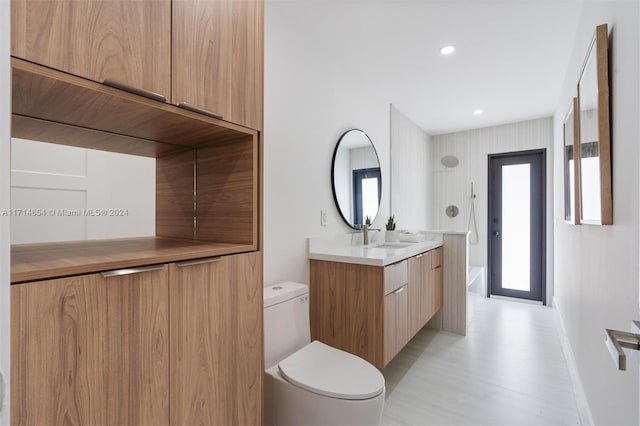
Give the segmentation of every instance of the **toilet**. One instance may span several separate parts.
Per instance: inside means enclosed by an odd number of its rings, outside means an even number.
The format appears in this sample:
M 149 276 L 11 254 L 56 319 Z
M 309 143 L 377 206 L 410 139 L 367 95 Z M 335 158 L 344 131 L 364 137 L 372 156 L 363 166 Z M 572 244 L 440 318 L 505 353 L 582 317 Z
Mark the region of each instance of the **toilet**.
M 265 424 L 277 426 L 300 425 L 380 425 L 385 396 L 385 381 L 380 371 L 364 359 L 317 341 L 310 342 L 308 285 L 290 282 L 285 282 L 264 288 L 265 397 Z

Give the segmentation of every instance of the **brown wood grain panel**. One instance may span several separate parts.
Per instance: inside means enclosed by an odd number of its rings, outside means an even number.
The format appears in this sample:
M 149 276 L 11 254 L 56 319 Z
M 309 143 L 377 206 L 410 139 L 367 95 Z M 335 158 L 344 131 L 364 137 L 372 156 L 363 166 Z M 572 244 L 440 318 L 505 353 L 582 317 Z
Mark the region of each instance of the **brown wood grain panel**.
M 402 261 L 394 264 L 389 265 L 384 268 L 384 294 L 387 294 L 408 283 L 408 279 L 407 268 L 407 261 Z
M 424 316 L 423 312 L 425 310 L 423 297 L 425 280 L 423 275 L 424 269 L 422 260 L 423 256 L 419 257 L 415 256 L 407 260 L 408 272 L 408 282 L 407 291 L 408 295 L 407 310 L 407 323 L 409 336 L 412 337 L 419 331 L 424 324 L 422 320 Z
M 432 287 L 433 289 L 432 294 L 434 302 L 433 305 L 433 316 L 442 308 L 443 304 L 443 270 L 442 266 L 432 269 Z
M 11 282 L 15 283 L 116 269 L 177 261 L 253 251 L 253 246 L 237 244 L 216 243 L 156 237 L 104 240 L 96 240 L 50 243 L 13 245 L 11 249 Z
M 182 0 L 173 3 L 172 47 L 172 67 L 173 101 L 177 104 L 185 102 L 223 115 L 225 120 L 261 130 L 263 125 L 263 55 L 264 9 L 263 0 L 232 1 Z
M 184 150 L 189 148 L 181 146 L 125 136 L 118 134 L 89 129 L 28 117 L 12 114 L 12 126 L 11 131 L 12 137 L 91 149 L 154 158 Z
M 166 237 L 194 239 L 195 235 L 194 217 L 195 213 L 195 150 L 189 149 L 182 152 L 161 157 L 156 160 L 156 235 Z
M 408 307 L 408 295 L 407 290 L 408 284 L 383 297 L 384 299 L 384 362 L 383 366 L 385 366 L 396 356 L 409 340 L 408 315 L 407 317 Z
M 384 368 L 384 272 L 382 267 L 310 260 L 310 302 L 311 338 L 354 354 L 363 358 L 380 368 Z
M 178 425 L 205 424 L 210 425 L 261 424 L 262 418 L 263 356 L 262 345 L 262 302 L 261 253 L 249 253 L 240 255 L 226 256 L 216 262 L 181 267 L 176 264 L 170 266 L 170 292 L 171 372 L 170 376 L 171 398 L 170 423 Z
M 138 1 L 32 0 L 12 0 L 12 55 L 37 63 L 100 82 L 111 79 L 170 97 L 171 25 L 171 0 Z
M 81 425 L 87 424 L 114 425 L 168 424 L 169 406 L 168 370 L 169 366 L 168 303 L 168 268 L 162 270 L 109 278 L 96 274 L 11 286 L 12 320 L 12 425 L 58 424 Z
M 608 28 L 607 24 L 596 26 L 596 32 L 598 96 L 598 133 L 600 172 L 601 212 L 601 222 L 604 226 L 613 224 L 613 201 L 611 167 L 611 153 L 610 102 L 608 50 Z
M 444 248 L 440 247 L 430 251 L 431 260 L 430 265 L 429 264 L 430 269 L 434 269 L 442 265 L 443 261 L 443 249 Z
M 12 57 L 12 113 L 19 115 L 137 138 L 183 146 L 196 147 L 217 142 L 233 141 L 256 135 L 257 131 L 136 95 L 101 84 L 18 59 Z
M 259 188 L 258 175 L 258 152 L 257 137 L 249 137 L 239 141 L 218 144 L 214 146 L 198 149 L 196 156 L 196 195 L 196 238 L 202 240 L 254 245 L 257 249 Z

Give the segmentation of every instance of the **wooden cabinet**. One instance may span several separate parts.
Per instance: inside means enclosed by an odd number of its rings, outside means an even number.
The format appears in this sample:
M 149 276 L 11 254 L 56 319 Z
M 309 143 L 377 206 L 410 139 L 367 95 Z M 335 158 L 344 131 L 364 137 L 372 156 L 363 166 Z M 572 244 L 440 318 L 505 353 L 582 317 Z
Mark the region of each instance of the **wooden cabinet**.
M 181 0 L 173 2 L 172 17 L 172 96 L 174 104 L 186 103 L 222 115 L 224 120 L 261 130 L 263 123 L 263 0 Z
M 171 0 L 140 0 L 134 1 L 88 0 L 11 0 L 12 28 L 11 55 L 99 82 L 109 79 L 135 87 L 170 97 L 171 49 Z
M 12 360 L 11 386 L 12 390 L 11 425 L 73 424 L 128 425 L 168 425 L 169 409 L 168 267 L 161 266 L 139 273 L 106 277 L 100 273 L 11 286 Z
M 408 311 L 408 316 L 409 332 L 412 337 L 442 308 L 443 296 L 442 269 L 442 247 L 434 250 L 424 253 L 408 259 L 409 302 Z
M 429 294 L 428 310 L 426 316 L 428 317 L 427 321 L 443 307 L 443 270 L 442 266 L 443 262 L 443 248 L 442 247 L 432 251 L 430 258 L 430 280 L 431 284 Z
M 171 392 L 171 425 L 253 425 L 262 423 L 263 352 L 262 347 L 262 270 L 260 253 L 255 252 L 218 258 L 171 264 L 170 269 L 171 279 L 169 293 L 170 300 L 171 370 L 170 386 Z
M 224 120 L 258 130 L 263 127 L 264 23 L 264 0 L 157 0 L 115 1 L 111 0 L 12 0 L 12 56 L 102 83 L 108 80 L 165 96 L 168 101 L 176 105 L 183 103 L 221 115 Z
M 386 365 L 396 356 L 409 340 L 408 316 L 408 294 L 407 289 L 408 285 L 405 285 L 384 296 L 384 365 Z
M 12 425 L 58 424 L 141 425 L 185 425 L 196 424 L 219 425 L 256 425 L 262 422 L 263 355 L 262 342 L 262 264 L 260 251 L 242 254 L 147 267 L 22 284 L 12 286 Z
M 441 248 L 384 267 L 316 260 L 310 260 L 310 304 L 311 338 L 362 357 L 379 368 L 384 368 L 442 306 L 442 269 L 432 259 L 432 253 L 439 250 L 441 263 Z

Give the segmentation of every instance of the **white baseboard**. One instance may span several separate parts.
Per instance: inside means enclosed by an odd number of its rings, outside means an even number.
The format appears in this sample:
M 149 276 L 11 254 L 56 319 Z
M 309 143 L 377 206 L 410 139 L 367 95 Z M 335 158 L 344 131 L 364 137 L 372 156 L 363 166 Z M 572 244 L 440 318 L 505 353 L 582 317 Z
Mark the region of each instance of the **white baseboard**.
M 558 327 L 559 335 L 562 347 L 573 384 L 574 392 L 579 413 L 582 425 L 594 425 L 593 419 L 584 390 L 579 376 L 574 354 L 569 342 L 564 322 L 559 310 L 554 296 L 553 305 L 554 316 Z

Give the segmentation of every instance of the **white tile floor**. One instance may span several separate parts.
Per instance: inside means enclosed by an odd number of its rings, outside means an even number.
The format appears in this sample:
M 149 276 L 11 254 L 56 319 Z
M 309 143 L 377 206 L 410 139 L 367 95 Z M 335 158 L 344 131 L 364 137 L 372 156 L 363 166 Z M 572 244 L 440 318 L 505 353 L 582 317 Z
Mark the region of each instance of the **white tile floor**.
M 519 302 L 474 297 L 474 312 L 466 337 L 424 328 L 384 370 L 387 396 L 383 416 L 383 425 L 580 425 L 580 419 L 572 383 L 551 308 Z

